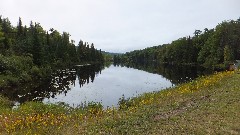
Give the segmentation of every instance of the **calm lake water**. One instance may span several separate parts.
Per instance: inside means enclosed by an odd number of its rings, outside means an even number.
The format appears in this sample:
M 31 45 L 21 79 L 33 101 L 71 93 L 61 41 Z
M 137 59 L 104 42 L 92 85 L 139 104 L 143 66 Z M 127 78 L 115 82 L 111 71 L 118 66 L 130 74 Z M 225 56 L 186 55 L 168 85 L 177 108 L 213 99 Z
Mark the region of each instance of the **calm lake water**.
M 26 84 L 17 89 L 2 91 L 2 94 L 8 97 L 12 100 L 19 104 L 28 101 L 41 101 L 45 103 L 64 103 L 68 104 L 73 107 L 77 107 L 83 103 L 92 102 L 100 102 L 105 108 L 114 106 L 117 107 L 119 99 L 124 95 L 125 98 L 129 98 L 134 97 L 147 92 L 159 91 L 166 88 L 172 87 L 179 83 L 185 82 L 195 78 L 200 75 L 204 74 L 203 69 L 198 67 L 188 67 L 184 66 L 180 67 L 167 66 L 161 65 L 132 65 L 124 66 L 110 65 L 106 66 L 98 65 L 88 65 L 86 66 L 80 66 L 73 69 L 69 69 L 57 70 L 48 81 L 40 83 L 39 85 L 36 81 L 30 84 Z
M 104 107 L 110 106 L 117 106 L 119 100 L 123 95 L 127 98 L 136 96 L 145 92 L 159 91 L 159 90 L 167 88 L 173 86 L 170 80 L 167 79 L 160 75 L 156 74 L 148 73 L 148 72 L 126 67 L 117 67 L 112 65 L 104 69 L 94 77 L 89 74 L 89 81 L 86 80 L 88 78 L 82 78 L 78 76 L 76 78 L 75 83 L 70 84 L 70 90 L 66 92 L 56 94 L 54 97 L 44 99 L 43 102 L 47 103 L 51 103 L 64 102 L 72 106 L 81 104 L 83 102 L 90 102 L 92 101 L 97 102 L 101 102 Z M 90 68 L 90 66 L 85 66 L 87 67 L 82 67 L 77 70 L 84 70 L 84 68 Z M 85 80 L 85 84 L 81 83 L 81 79 Z

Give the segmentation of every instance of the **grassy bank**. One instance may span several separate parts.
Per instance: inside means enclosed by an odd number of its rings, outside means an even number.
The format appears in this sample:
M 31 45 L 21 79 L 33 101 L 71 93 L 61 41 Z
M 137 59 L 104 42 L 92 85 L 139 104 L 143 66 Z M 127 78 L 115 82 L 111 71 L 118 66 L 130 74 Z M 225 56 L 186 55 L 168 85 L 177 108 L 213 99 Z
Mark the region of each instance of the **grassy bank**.
M 0 105 L 4 104 L 0 109 L 0 134 L 67 134 L 71 135 L 76 134 L 240 134 L 240 97 L 240 74 L 236 72 L 222 72 L 206 77 L 201 77 L 192 82 L 180 85 L 176 87 L 159 92 L 145 94 L 137 98 L 129 99 L 122 99 L 120 102 L 120 109 L 110 108 L 112 109 L 102 110 L 102 106 L 97 104 L 92 103 L 86 108 L 79 108 L 75 109 L 62 105 L 46 105 L 39 103 L 30 102 L 25 104 L 14 110 L 10 109 L 7 99 L 0 97 Z

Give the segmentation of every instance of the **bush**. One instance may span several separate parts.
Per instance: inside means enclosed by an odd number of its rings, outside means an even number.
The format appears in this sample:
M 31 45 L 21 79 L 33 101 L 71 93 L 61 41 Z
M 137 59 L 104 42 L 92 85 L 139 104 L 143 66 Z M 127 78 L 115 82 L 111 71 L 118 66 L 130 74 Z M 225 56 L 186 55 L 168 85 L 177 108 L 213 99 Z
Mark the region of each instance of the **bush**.
M 35 66 L 34 65 L 30 71 L 31 76 L 33 76 L 35 78 L 41 78 L 43 76 L 41 70 L 37 67 Z
M 31 76 L 25 71 L 23 72 L 22 73 L 19 78 L 20 82 L 28 82 L 32 80 Z
M 52 70 L 50 66 L 42 67 L 40 68 L 36 66 L 34 66 L 32 57 L 31 55 L 21 56 L 11 55 L 13 56 L 4 56 L 0 54 L 0 88 L 15 86 L 18 86 L 20 83 L 34 81 L 38 80 L 42 78 L 46 78 L 51 74 Z
M 15 86 L 19 84 L 18 80 L 19 79 L 11 75 L 0 75 L 0 88 L 3 87 L 11 86 Z
M 29 71 L 32 67 L 33 65 L 33 61 L 31 57 L 29 56 L 4 56 L 0 54 L 0 72 L 6 74 L 12 74 L 16 76 L 22 75 L 20 74 L 25 71 Z
M 3 109 L 7 108 L 11 108 L 12 106 L 13 105 L 11 101 L 4 97 L 0 95 L 0 108 L 5 108 Z

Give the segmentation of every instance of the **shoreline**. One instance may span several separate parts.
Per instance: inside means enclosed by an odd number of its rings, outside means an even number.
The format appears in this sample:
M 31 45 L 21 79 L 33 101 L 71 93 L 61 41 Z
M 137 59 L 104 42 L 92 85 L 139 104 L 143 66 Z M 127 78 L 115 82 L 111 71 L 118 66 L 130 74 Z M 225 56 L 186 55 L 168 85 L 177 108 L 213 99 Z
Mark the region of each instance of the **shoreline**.
M 217 133 L 221 134 L 232 133 L 239 133 L 238 127 L 240 126 L 238 117 L 240 114 L 240 109 L 238 106 L 240 102 L 239 98 L 240 92 L 240 84 L 237 82 L 240 77 L 239 71 L 226 71 L 207 76 L 197 78 L 191 82 L 182 84 L 175 87 L 152 93 L 147 93 L 135 98 L 127 99 L 122 100 L 119 109 L 113 108 L 103 109 L 101 105 L 92 103 L 86 108 L 72 109 L 62 105 L 46 105 L 39 103 L 30 102 L 20 106 L 20 108 L 14 110 L 8 109 L 7 104 L 5 106 L 5 110 L 2 106 L 0 117 L 2 117 L 4 121 L 0 121 L 0 133 L 21 134 L 25 134 L 29 132 L 32 134 L 37 133 L 43 134 L 47 132 L 54 134 L 59 134 L 69 132 L 68 134 L 84 134 L 88 133 L 97 134 L 121 134 L 138 134 L 142 133 L 146 134 L 150 133 L 171 134 L 213 134 Z M 223 122 L 225 126 L 222 126 Z

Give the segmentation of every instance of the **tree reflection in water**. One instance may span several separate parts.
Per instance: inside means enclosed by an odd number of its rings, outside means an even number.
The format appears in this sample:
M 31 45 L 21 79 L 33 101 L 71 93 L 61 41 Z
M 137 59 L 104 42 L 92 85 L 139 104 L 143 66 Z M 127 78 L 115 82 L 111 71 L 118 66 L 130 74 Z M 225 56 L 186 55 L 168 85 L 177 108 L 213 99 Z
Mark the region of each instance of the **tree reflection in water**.
M 79 85 L 75 83 L 79 83 L 80 90 L 83 86 L 94 82 L 95 78 L 99 75 L 104 68 L 104 65 L 88 65 L 86 66 L 79 66 L 71 69 L 67 69 L 57 70 L 52 74 L 50 78 L 46 78 L 43 80 L 36 80 L 30 83 L 24 84 L 17 88 L 15 87 L 10 87 L 1 91 L 1 95 L 2 94 L 7 97 L 11 100 L 19 103 L 23 103 L 27 101 L 42 101 L 46 98 L 48 99 L 52 98 L 56 98 L 56 95 L 64 94 L 66 97 L 67 93 L 74 87 Z M 168 65 L 146 64 L 136 64 L 134 65 L 114 65 L 117 66 L 124 66 L 141 70 L 146 71 L 150 73 L 159 74 L 165 78 L 171 81 L 171 83 L 175 85 L 181 83 L 188 81 L 197 77 L 204 74 L 208 73 L 207 70 L 200 67 L 192 66 L 180 66 Z M 108 67 L 111 65 L 107 64 L 106 67 Z M 118 75 L 113 77 L 119 77 Z M 78 80 L 78 82 L 75 81 Z
M 96 64 L 94 65 L 90 65 L 72 68 L 73 69 L 60 69 L 53 73 L 50 78 L 46 78 L 43 80 L 36 80 L 30 83 L 24 84 L 17 88 L 15 87 L 10 87 L 3 90 L 1 90 L 1 94 L 7 97 L 11 100 L 19 103 L 23 103 L 27 101 L 43 101 L 44 98 L 54 98 L 56 95 L 64 93 L 66 95 L 69 90 L 71 90 L 71 87 L 75 86 L 75 83 L 79 83 L 81 87 L 88 84 L 89 82 L 93 83 L 95 78 L 98 74 L 101 74 L 101 70 L 103 70 L 105 66 Z M 76 77 L 78 77 L 79 82 L 76 82 Z
M 176 65 L 162 64 L 150 63 L 152 64 L 146 63 L 127 64 L 116 64 L 115 62 L 114 66 L 125 66 L 129 68 L 133 68 L 149 72 L 150 73 L 158 74 L 171 81 L 171 83 L 175 85 L 186 82 L 190 81 L 202 75 L 205 75 L 213 73 L 213 71 L 200 66 L 186 65 Z

